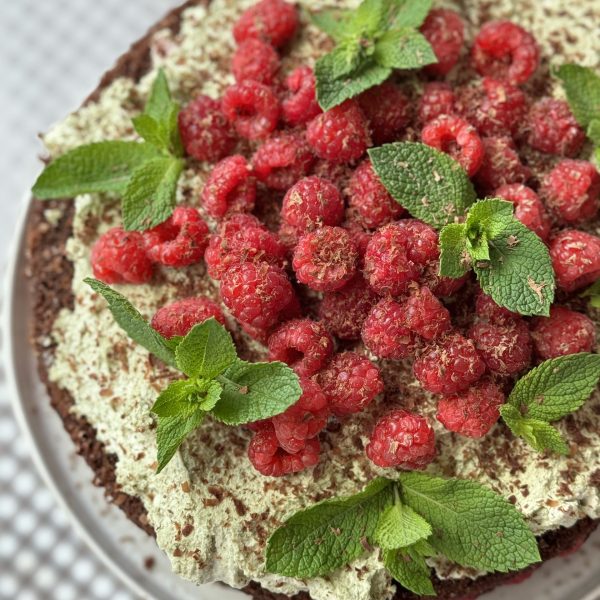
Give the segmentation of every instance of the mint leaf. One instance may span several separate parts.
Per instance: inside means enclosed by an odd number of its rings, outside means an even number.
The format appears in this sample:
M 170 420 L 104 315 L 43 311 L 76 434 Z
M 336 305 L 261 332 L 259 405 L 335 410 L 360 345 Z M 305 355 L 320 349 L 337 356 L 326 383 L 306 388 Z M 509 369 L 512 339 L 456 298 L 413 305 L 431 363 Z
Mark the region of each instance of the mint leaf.
M 492 240 L 499 236 L 513 222 L 514 204 L 505 200 L 497 199 L 486 199 L 478 201 L 470 207 L 466 221 L 467 233 L 468 237 L 472 238 L 478 233 L 484 233 L 489 240 Z
M 452 223 L 445 226 L 440 233 L 440 275 L 453 278 L 460 278 L 471 269 L 471 259 L 466 247 L 466 224 Z
M 374 38 L 387 28 L 393 15 L 395 5 L 398 0 L 363 0 L 353 13 L 352 19 L 350 25 L 351 30 L 361 37 Z
M 463 215 L 476 198 L 475 189 L 462 167 L 449 156 L 424 144 L 409 142 L 401 142 L 370 149 L 369 153 L 374 169 L 390 194 L 415 217 L 439 229 Z
M 195 325 L 178 345 L 176 351 L 177 366 L 189 377 L 196 377 L 200 376 L 207 379 L 213 379 L 236 361 L 237 357 L 236 349 L 230 334 L 226 329 L 212 317 L 202 323 Z
M 174 353 L 159 333 L 153 329 L 125 297 L 102 282 L 92 278 L 87 278 L 83 281 L 90 286 L 93 291 L 103 296 L 115 320 L 131 339 L 142 346 L 160 359 L 166 364 L 175 367 L 176 363 Z
M 40 175 L 32 189 L 33 194 L 37 199 L 69 198 L 86 193 L 110 192 L 119 194 L 124 191 L 133 172 L 136 168 L 159 155 L 158 150 L 150 144 L 127 141 L 105 141 L 81 146 L 70 151 L 51 162 Z
M 397 502 L 389 507 L 382 513 L 373 536 L 373 541 L 378 545 L 385 550 L 393 550 L 409 546 L 422 539 L 428 538 L 432 533 L 431 526 L 420 516 L 409 507 Z
M 587 131 L 587 136 L 596 146 L 600 146 L 600 116 L 592 120 L 589 124 Z M 599 148 L 596 148 L 596 154 L 598 155 Z
M 166 389 L 162 391 L 150 411 L 161 417 L 169 417 L 187 413 L 189 409 L 190 404 L 204 411 L 210 411 L 219 401 L 222 390 L 221 386 L 217 381 L 195 380 L 179 380 L 171 383 Z
M 309 12 L 310 19 L 314 24 L 338 43 L 349 38 L 356 37 L 349 26 L 349 22 L 351 19 L 351 12 L 347 10 L 333 9 L 325 9 L 315 12 Z
M 474 481 L 438 478 L 424 473 L 406 472 L 399 475 L 401 500 L 418 513 L 432 526 L 433 535 L 427 540 L 436 550 L 458 564 L 483 570 L 504 572 L 521 569 L 541 560 L 535 538 L 518 511 L 506 500 L 489 489 Z
M 580 296 L 590 298 L 589 302 L 590 306 L 596 308 L 600 308 L 600 279 L 593 284 L 581 293 Z
M 593 120 L 600 119 L 600 76 L 595 73 L 592 68 L 580 66 L 575 64 L 565 64 L 556 69 L 556 74 L 563 84 L 569 104 L 574 115 L 577 120 L 582 127 L 587 128 Z
M 397 7 L 395 14 L 395 18 L 393 24 L 394 27 L 407 27 L 418 28 L 422 25 L 431 9 L 432 4 L 432 0 L 396 0 Z
M 299 578 L 314 577 L 325 575 L 364 554 L 367 540 L 372 537 L 381 512 L 393 502 L 393 483 L 383 478 L 378 478 L 368 485 L 363 492 L 347 498 L 327 500 L 295 514 L 273 533 L 268 542 L 266 554 L 266 568 L 268 572 Z
M 331 53 L 322 57 L 317 61 L 316 70 L 318 70 L 321 76 L 322 83 L 328 82 L 333 82 L 350 75 L 361 66 L 361 49 L 358 43 L 354 40 L 340 43 Z
M 435 596 L 436 594 L 431 578 L 431 570 L 427 565 L 423 556 L 413 550 L 409 552 L 400 550 L 385 550 L 383 553 L 383 561 L 386 568 L 392 577 L 404 588 L 420 596 Z
M 420 33 L 412 29 L 399 29 L 385 32 L 375 43 L 374 58 L 375 62 L 381 66 L 400 69 L 415 69 L 438 62 L 435 53 L 426 38 Z
M 172 458 L 179 447 L 186 437 L 200 425 L 204 419 L 206 413 L 192 403 L 189 403 L 187 410 L 172 416 L 159 418 L 157 429 L 157 445 L 158 449 L 157 456 L 158 465 L 156 473 L 160 473 Z
M 221 399 L 213 410 L 214 417 L 230 425 L 238 425 L 268 418 L 282 413 L 299 399 L 302 392 L 297 375 L 286 365 L 280 362 L 260 363 L 251 363 L 238 360 L 217 378 L 223 387 Z

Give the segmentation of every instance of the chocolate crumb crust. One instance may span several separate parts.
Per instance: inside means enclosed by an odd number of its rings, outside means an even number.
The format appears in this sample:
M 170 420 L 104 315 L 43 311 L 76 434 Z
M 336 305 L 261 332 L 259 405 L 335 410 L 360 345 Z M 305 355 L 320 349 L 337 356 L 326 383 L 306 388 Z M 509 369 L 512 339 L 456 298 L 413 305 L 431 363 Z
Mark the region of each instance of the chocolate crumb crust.
M 103 443 L 97 440 L 95 430 L 85 418 L 74 415 L 71 411 L 74 401 L 70 393 L 50 381 L 48 371 L 54 357 L 55 343 L 50 341 L 53 324 L 61 308 L 72 308 L 74 299 L 72 293 L 73 266 L 66 257 L 66 242 L 72 234 L 74 203 L 62 201 L 34 201 L 30 210 L 26 241 L 27 251 L 27 275 L 30 285 L 33 317 L 31 325 L 32 342 L 37 358 L 38 371 L 50 397 L 51 404 L 59 415 L 79 454 L 83 457 L 94 472 L 93 484 L 104 488 L 107 499 L 121 509 L 129 519 L 151 536 L 155 535 L 141 500 L 122 491 L 116 480 L 115 468 L 118 457 L 106 451 Z M 170 12 L 129 49 L 102 78 L 98 86 L 86 99 L 85 103 L 96 101 L 101 92 L 117 78 L 126 77 L 138 81 L 151 67 L 150 47 L 152 37 L 158 30 L 169 29 L 175 33 L 179 30 L 182 12 L 187 8 L 211 0 L 190 0 Z M 490 574 L 473 580 L 469 578 L 441 580 L 434 576 L 434 584 L 439 600 L 458 599 L 480 595 L 500 585 L 518 580 L 534 571 L 536 566 L 521 571 L 504 574 Z M 548 560 L 579 546 L 593 531 L 600 521 L 584 518 L 571 527 L 548 532 L 538 538 L 542 559 Z M 256 600 L 312 600 L 305 591 L 292 596 L 270 592 L 256 582 L 252 582 L 243 590 Z M 61 217 L 56 225 L 48 224 L 44 215 L 46 209 L 61 208 Z M 394 600 L 411 600 L 419 597 L 398 586 Z M 236 507 L 243 514 L 245 507 Z

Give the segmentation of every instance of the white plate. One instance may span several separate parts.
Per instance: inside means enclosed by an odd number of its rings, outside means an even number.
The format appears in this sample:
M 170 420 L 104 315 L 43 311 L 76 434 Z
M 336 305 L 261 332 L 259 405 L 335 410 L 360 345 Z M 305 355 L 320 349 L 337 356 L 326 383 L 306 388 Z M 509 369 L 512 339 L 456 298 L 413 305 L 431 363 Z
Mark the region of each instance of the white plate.
M 9 388 L 17 417 L 30 442 L 32 454 L 40 472 L 89 546 L 135 593 L 148 600 L 248 600 L 246 595 L 217 584 L 196 587 L 171 573 L 169 562 L 150 537 L 129 521 L 119 509 L 107 503 L 102 490 L 91 484 L 93 473 L 83 459 L 75 454 L 73 444 L 62 426 L 62 422 L 50 405 L 47 394 L 37 375 L 34 353 L 28 342 L 29 331 L 30 301 L 25 274 L 24 244 L 25 240 L 25 225 L 29 209 L 28 200 L 19 226 L 13 253 L 7 269 L 3 322 L 5 337 L 5 362 Z M 546 564 L 527 581 L 517 586 L 507 586 L 485 596 L 489 600 L 600 600 L 600 531 L 597 531 L 580 551 L 564 559 L 556 559 Z M 144 561 L 151 556 L 156 564 L 150 571 L 144 567 Z

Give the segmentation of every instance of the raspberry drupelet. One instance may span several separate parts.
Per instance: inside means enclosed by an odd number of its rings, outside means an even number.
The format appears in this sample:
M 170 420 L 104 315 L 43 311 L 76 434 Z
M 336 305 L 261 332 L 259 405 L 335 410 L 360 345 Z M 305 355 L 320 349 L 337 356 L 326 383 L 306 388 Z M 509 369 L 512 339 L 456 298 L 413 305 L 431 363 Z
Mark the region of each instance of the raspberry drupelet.
M 255 81 L 269 86 L 273 81 L 279 69 L 279 57 L 277 53 L 271 45 L 257 39 L 249 39 L 242 42 L 238 47 L 233 55 L 231 68 L 236 81 L 239 83 L 249 80 Z
M 310 377 L 326 366 L 335 349 L 332 337 L 323 324 L 309 319 L 295 319 L 282 324 L 268 339 L 269 361 L 282 361 L 289 365 L 299 376 Z
M 472 438 L 481 438 L 487 434 L 499 418 L 499 409 L 505 400 L 505 396 L 501 389 L 489 378 L 484 378 L 462 392 L 443 397 L 438 404 L 437 419 L 447 430 Z
M 151 322 L 151 326 L 164 337 L 168 339 L 178 336 L 184 337 L 191 329 L 195 325 L 201 323 L 213 317 L 223 325 L 227 325 L 222 310 L 217 303 L 208 298 L 202 297 L 189 297 L 168 304 L 160 308 L 153 316 Z
M 435 434 L 427 418 L 398 408 L 380 419 L 376 424 L 366 449 L 367 456 L 376 465 L 384 468 L 393 467 L 400 467 L 406 469 L 423 469 L 434 460 L 436 454 L 435 443 Z
M 565 291 L 570 292 L 580 289 L 596 281 L 600 276 L 600 238 L 585 232 L 571 229 L 567 229 L 558 233 L 550 242 L 550 254 L 558 286 Z
M 498 187 L 511 183 L 525 183 L 530 176 L 530 170 L 522 164 L 520 157 L 516 150 L 513 140 L 509 137 L 483 137 L 482 140 L 485 151 L 481 165 L 474 178 L 483 193 L 489 194 Z
M 136 231 L 127 231 L 117 227 L 109 230 L 100 237 L 93 246 L 91 253 L 91 261 L 94 277 L 108 284 L 119 283 L 141 284 L 146 283 L 153 277 L 153 265 L 145 250 L 142 234 Z
M 516 320 L 520 318 L 520 315 L 498 305 L 489 295 L 485 294 L 482 290 L 478 290 L 475 300 L 475 314 L 481 319 L 485 319 L 492 323 L 503 323 L 507 320 Z
M 362 93 L 357 99 L 362 110 L 368 121 L 372 138 L 374 144 L 379 145 L 397 140 L 410 121 L 410 102 L 406 95 L 396 86 L 388 81 Z
M 199 95 L 182 109 L 178 116 L 178 124 L 181 137 L 186 153 L 197 160 L 215 162 L 225 157 L 233 151 L 237 141 L 235 130 L 226 118 L 222 111 L 220 102 L 205 95 Z
M 542 240 L 546 241 L 549 236 L 551 228 L 551 221 L 543 203 L 537 194 L 530 188 L 522 184 L 516 183 L 501 186 L 495 190 L 493 196 L 507 200 L 511 202 L 515 205 L 515 210 L 514 214 L 517 219 L 539 236 Z
M 201 261 L 208 243 L 209 235 L 209 228 L 196 209 L 190 207 L 178 206 L 174 210 L 171 216 L 163 223 L 143 233 L 144 243 L 148 255 L 152 261 L 171 267 L 182 267 L 197 263 Z
M 288 76 L 285 81 L 285 85 L 289 93 L 283 101 L 281 106 L 283 119 L 289 124 L 293 126 L 298 125 L 302 125 L 310 121 L 322 112 L 316 98 L 316 80 L 312 69 L 307 66 L 300 66 L 293 70 Z
M 432 292 L 428 287 L 424 286 L 415 290 L 403 304 L 405 323 L 410 330 L 427 340 L 432 340 L 449 331 L 452 326 L 450 314 L 448 310 Z
M 233 26 L 233 33 L 235 40 L 238 44 L 250 39 L 257 39 L 268 43 L 276 47 L 282 46 L 294 36 L 299 24 L 298 14 L 295 6 L 282 0 L 261 0 L 261 1 L 247 9 Z
M 443 76 L 448 74 L 458 61 L 464 40 L 464 24 L 459 15 L 454 11 L 440 8 L 431 10 L 420 29 L 421 32 L 431 45 L 438 61 L 437 63 L 426 66 L 425 71 L 430 74 Z
M 595 325 L 589 317 L 561 306 L 552 306 L 549 317 L 536 317 L 531 324 L 531 334 L 537 355 L 544 360 L 582 352 L 592 352 L 596 338 Z
M 366 358 L 353 352 L 344 352 L 335 355 L 328 366 L 318 374 L 318 381 L 327 398 L 330 411 L 337 416 L 344 416 L 360 412 L 378 396 L 383 391 L 384 387 L 378 367 Z
M 417 111 L 420 122 L 423 124 L 427 123 L 443 115 L 450 115 L 454 113 L 455 95 L 450 85 L 444 82 L 431 82 L 426 84 L 419 102 Z

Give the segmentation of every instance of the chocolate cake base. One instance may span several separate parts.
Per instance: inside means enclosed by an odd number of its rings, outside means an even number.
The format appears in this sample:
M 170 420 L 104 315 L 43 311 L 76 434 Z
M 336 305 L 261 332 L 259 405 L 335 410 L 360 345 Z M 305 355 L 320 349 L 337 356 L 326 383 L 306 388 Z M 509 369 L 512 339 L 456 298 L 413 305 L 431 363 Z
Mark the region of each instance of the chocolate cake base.
M 107 453 L 103 443 L 97 440 L 95 430 L 86 420 L 70 413 L 74 402 L 70 394 L 49 380 L 48 371 L 53 359 L 55 347 L 48 344 L 54 321 L 61 309 L 72 307 L 73 299 L 71 288 L 73 273 L 72 265 L 65 256 L 66 242 L 72 233 L 73 203 L 68 200 L 44 202 L 35 201 L 30 212 L 27 240 L 27 269 L 33 301 L 32 330 L 33 345 L 37 355 L 39 375 L 46 387 L 53 407 L 58 413 L 77 450 L 94 472 L 94 484 L 104 488 L 108 500 L 121 508 L 129 519 L 153 537 L 154 533 L 141 500 L 122 492 L 116 481 L 115 468 L 117 456 Z M 95 91 L 87 98 L 86 102 L 94 101 L 103 89 L 119 77 L 127 77 L 138 81 L 150 67 L 150 42 L 155 31 L 168 28 L 175 32 L 179 30 L 181 14 L 187 7 L 210 0 L 190 0 L 169 13 L 119 59 L 114 67 L 104 75 Z M 475 579 L 440 580 L 434 577 L 434 584 L 440 600 L 473 598 L 503 584 L 519 580 L 536 569 L 531 567 L 520 572 L 505 574 L 491 574 Z M 571 527 L 549 532 L 538 539 L 543 560 L 548 560 L 580 545 L 598 525 L 598 521 L 585 518 Z M 270 592 L 253 581 L 243 590 L 257 600 L 312 600 L 305 592 L 291 596 Z M 58 225 L 51 225 L 44 219 L 44 210 L 60 206 L 64 210 Z M 419 597 L 398 586 L 394 600 L 408 600 Z

